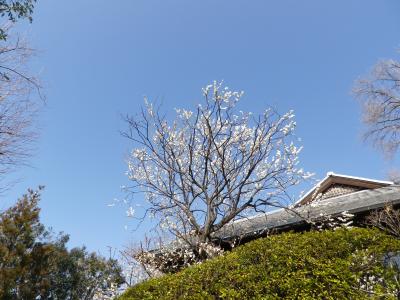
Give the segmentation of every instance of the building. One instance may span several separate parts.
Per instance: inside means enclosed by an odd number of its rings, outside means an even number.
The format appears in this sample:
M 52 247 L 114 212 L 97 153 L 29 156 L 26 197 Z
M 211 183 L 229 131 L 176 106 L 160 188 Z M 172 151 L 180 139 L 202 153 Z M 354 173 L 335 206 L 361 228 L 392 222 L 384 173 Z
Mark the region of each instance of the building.
M 362 226 L 366 217 L 371 211 L 383 208 L 387 205 L 400 206 L 400 186 L 388 181 L 383 181 L 337 174 L 330 172 L 327 176 L 296 202 L 292 206 L 242 219 L 229 223 L 213 235 L 213 243 L 221 247 L 225 250 L 231 250 L 233 245 L 239 245 L 269 234 L 287 231 L 306 231 L 319 224 L 323 224 L 323 220 L 339 219 L 345 212 L 352 215 L 352 224 L 356 226 Z M 178 240 L 148 252 L 154 255 L 152 260 L 158 270 L 165 272 L 175 272 L 185 265 L 185 250 L 189 246 L 184 242 Z
M 387 205 L 400 205 L 400 186 L 388 181 L 383 181 L 337 174 L 330 172 L 326 177 L 315 186 L 291 207 L 277 210 L 233 222 L 225 227 L 216 234 L 216 239 L 220 240 L 222 245 L 228 245 L 232 240 L 239 239 L 241 244 L 258 237 L 267 235 L 271 231 L 279 232 L 291 230 L 298 231 L 310 229 L 312 221 L 320 219 L 324 216 L 337 216 L 345 212 L 347 212 L 354 215 L 354 223 L 361 224 L 365 217 L 370 211 L 382 208 Z

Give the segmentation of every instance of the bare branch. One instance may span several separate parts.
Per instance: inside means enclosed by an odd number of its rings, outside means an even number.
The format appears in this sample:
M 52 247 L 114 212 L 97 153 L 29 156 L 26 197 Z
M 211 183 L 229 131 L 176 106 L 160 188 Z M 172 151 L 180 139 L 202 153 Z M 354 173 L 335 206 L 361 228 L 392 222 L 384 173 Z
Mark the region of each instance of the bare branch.
M 26 42 L 17 35 L 13 34 L 8 26 L 2 29 L 7 33 L 8 39 L 0 42 L 0 178 L 11 171 L 16 167 L 27 162 L 27 158 L 32 154 L 32 143 L 38 137 L 34 126 L 34 122 L 39 106 L 32 92 L 35 90 L 40 99 L 44 100 L 38 80 L 34 77 L 29 75 L 27 64 L 33 54 L 33 50 L 29 48 Z
M 367 128 L 365 134 L 365 138 L 373 143 L 377 147 L 382 150 L 387 157 L 392 157 L 395 152 L 397 152 L 400 142 L 399 136 L 400 130 L 400 62 L 393 60 L 384 60 L 377 63 L 370 74 L 365 78 L 358 81 L 354 88 L 354 93 L 361 103 L 363 111 L 363 121 Z

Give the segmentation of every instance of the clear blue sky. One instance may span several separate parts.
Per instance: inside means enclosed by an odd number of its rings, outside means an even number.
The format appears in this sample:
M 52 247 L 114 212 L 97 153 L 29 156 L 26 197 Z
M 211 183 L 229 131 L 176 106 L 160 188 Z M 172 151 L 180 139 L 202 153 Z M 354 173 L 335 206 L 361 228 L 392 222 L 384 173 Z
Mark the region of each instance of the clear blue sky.
M 23 168 L 18 174 L 22 180 L 8 192 L 6 204 L 29 188 L 42 184 L 47 186 L 41 203 L 43 223 L 71 235 L 71 246 L 86 244 L 90 250 L 105 252 L 108 245 L 119 247 L 140 236 L 146 228 L 137 233 L 124 230 L 124 224 L 132 226 L 122 207 L 107 208 L 113 198 L 122 198 L 120 186 L 126 184 L 124 158 L 131 146 L 118 133 L 126 127 L 119 115 L 137 112 L 146 94 L 150 99 L 162 99 L 166 111 L 176 107 L 191 107 L 201 100 L 200 88 L 216 79 L 223 79 L 228 86 L 245 91 L 242 107 L 255 113 L 272 104 L 281 112 L 294 108 L 298 125 L 297 135 L 303 139 L 302 166 L 322 178 L 327 171 L 383 179 L 393 162 L 385 162 L 379 153 L 362 143 L 359 107 L 350 94 L 352 84 L 357 77 L 366 73 L 379 58 L 398 57 L 396 51 L 400 46 L 400 1 L 347 0 L 335 1 L 306 0 L 252 1 L 204 0 L 198 1 L 154 0 L 79 0 L 61 1 L 39 0 L 34 15 L 34 23 L 27 29 L 33 46 L 40 50 L 34 65 L 35 70 L 43 69 L 42 79 L 45 84 L 48 104 L 40 118 L 41 134 L 36 154 L 31 161 L 32 168 Z

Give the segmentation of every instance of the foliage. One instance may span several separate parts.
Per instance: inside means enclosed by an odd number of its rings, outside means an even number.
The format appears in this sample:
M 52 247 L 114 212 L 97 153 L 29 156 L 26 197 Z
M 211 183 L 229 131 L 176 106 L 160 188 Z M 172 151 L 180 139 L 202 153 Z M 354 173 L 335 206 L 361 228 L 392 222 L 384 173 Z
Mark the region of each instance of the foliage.
M 10 22 L 15 22 L 19 19 L 28 19 L 31 23 L 32 19 L 32 15 L 34 7 L 36 0 L 0 0 L 0 14 L 2 17 L 6 16 Z M 8 36 L 7 32 L 4 28 L 0 28 L 0 40 L 6 40 Z
M 343 228 L 335 230 L 315 231 L 303 233 L 286 233 L 256 240 L 237 248 L 233 251 L 215 259 L 207 261 L 197 266 L 190 267 L 176 274 L 164 276 L 160 278 L 152 279 L 131 288 L 121 296 L 118 300 L 139 299 L 364 299 L 370 296 L 374 298 L 396 299 L 399 288 L 394 275 L 398 275 L 396 269 L 387 265 L 385 268 L 383 262 L 390 260 L 389 256 L 400 251 L 400 242 L 376 229 Z
M 205 243 L 197 243 L 194 248 L 186 243 L 177 240 L 169 244 L 164 244 L 160 243 L 155 246 L 153 242 L 153 248 L 145 248 L 141 247 L 137 249 L 131 249 L 125 252 L 125 256 L 129 255 L 133 259 L 140 263 L 142 267 L 146 272 L 149 277 L 158 277 L 163 274 L 172 273 L 176 273 L 182 269 L 192 265 L 201 263 L 207 260 L 222 255 L 225 250 L 218 245 L 218 240 Z M 320 231 L 328 229 L 335 230 L 343 227 L 348 228 L 352 227 L 354 215 L 345 211 L 335 215 L 330 215 L 322 214 L 314 219 L 304 218 L 307 223 L 310 224 L 312 229 Z M 237 237 L 229 242 L 231 250 L 241 238 Z M 313 206 L 319 201 L 315 201 L 309 206 Z
M 54 268 L 51 288 L 49 291 L 50 298 L 54 297 L 57 299 L 78 299 L 82 300 L 97 299 L 111 299 L 117 294 L 119 286 L 125 282 L 121 274 L 122 270 L 117 261 L 113 259 L 106 259 L 94 253 L 88 253 L 84 248 L 74 248 L 68 252 L 64 247 L 59 253 L 55 253 L 55 257 L 59 261 Z
M 66 247 L 68 236 L 61 234 L 56 238 L 40 223 L 39 216 L 40 210 L 38 206 L 40 192 L 31 190 L 12 207 L 0 214 L 0 299 L 93 299 L 94 295 L 106 291 L 113 285 L 120 286 L 123 282 L 120 268 L 115 260 L 103 258 L 94 253 L 89 253 L 83 248 L 75 248 L 69 251 Z
M 244 93 L 231 90 L 220 83 L 215 82 L 203 89 L 204 102 L 194 110 L 176 109 L 176 119 L 172 122 L 168 122 L 164 115 L 152 104 L 147 102 L 140 116 L 127 117 L 129 129 L 124 135 L 136 143 L 128 161 L 128 175 L 133 185 L 127 188 L 133 197 L 136 193 L 144 193 L 147 203 L 142 206 L 147 208 L 144 217 L 153 216 L 159 220 L 159 227 L 193 246 L 210 241 L 212 234 L 230 222 L 265 210 L 272 206 L 281 206 L 289 198 L 287 189 L 311 175 L 298 167 L 298 158 L 301 148 L 295 145 L 294 131 L 296 126 L 292 110 L 282 116 L 270 108 L 258 116 L 253 116 L 251 112 L 239 111 L 238 104 Z M 131 206 L 129 214 L 134 212 Z
M 358 81 L 354 89 L 356 95 L 360 100 L 363 110 L 363 122 L 367 125 L 366 138 L 370 139 L 374 144 L 383 150 L 386 155 L 391 156 L 397 151 L 400 144 L 400 139 L 399 135 L 400 131 L 400 62 L 391 59 L 379 61 L 374 67 L 371 73 L 363 79 Z

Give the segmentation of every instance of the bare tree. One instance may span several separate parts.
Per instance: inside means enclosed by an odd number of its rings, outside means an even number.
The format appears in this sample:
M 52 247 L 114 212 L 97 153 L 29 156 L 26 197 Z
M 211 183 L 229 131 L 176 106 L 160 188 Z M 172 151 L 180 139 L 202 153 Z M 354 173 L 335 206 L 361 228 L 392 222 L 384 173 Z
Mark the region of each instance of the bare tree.
M 26 158 L 30 156 L 32 148 L 32 141 L 34 141 L 37 135 L 34 125 L 35 118 L 40 102 L 36 98 L 43 98 L 38 80 L 34 77 L 29 75 L 28 63 L 34 51 L 28 47 L 27 42 L 14 33 L 10 33 L 10 28 L 3 28 L 8 37 L 7 40 L 0 42 L 0 178 L 8 173 L 17 166 L 26 163 Z
M 354 87 L 354 91 L 362 106 L 363 112 L 363 122 L 368 126 L 365 134 L 365 138 L 370 140 L 376 146 L 382 150 L 389 158 L 398 150 L 400 143 L 400 62 L 392 59 L 379 61 L 374 67 L 371 73 L 365 78 L 358 81 Z
M 132 185 L 126 189 L 133 198 L 137 194 L 144 194 L 147 203 L 145 212 L 141 219 L 150 216 L 157 218 L 159 227 L 169 232 L 175 237 L 194 247 L 211 241 L 214 233 L 230 222 L 264 211 L 273 206 L 283 206 L 290 199 L 287 189 L 311 175 L 298 167 L 298 155 L 301 149 L 293 144 L 296 140 L 293 135 L 296 124 L 291 111 L 281 116 L 270 108 L 257 116 L 237 110 L 237 104 L 243 93 L 232 91 L 216 82 L 203 89 L 204 102 L 193 111 L 182 109 L 176 109 L 177 118 L 172 122 L 168 122 L 166 117 L 160 113 L 160 109 L 146 101 L 140 115 L 126 118 L 130 129 L 123 134 L 136 144 L 128 160 L 128 175 Z
M 400 170 L 395 168 L 393 168 L 389 170 L 387 174 L 388 179 L 395 184 L 399 185 L 400 183 Z
M 394 208 L 390 205 L 386 205 L 383 209 L 373 211 L 366 219 L 366 223 L 373 226 L 378 228 L 397 238 L 400 238 L 400 210 Z
M 0 26 L 0 178 L 7 174 L 17 166 L 25 163 L 27 158 L 31 153 L 31 142 L 35 140 L 36 136 L 36 131 L 34 127 L 35 116 L 37 111 L 39 102 L 35 101 L 33 91 L 39 98 L 44 99 L 38 80 L 33 76 L 29 75 L 28 63 L 34 52 L 28 45 L 26 41 L 20 38 L 19 34 L 12 30 L 12 24 L 21 19 L 25 19 L 32 23 L 32 15 L 36 0 L 0 0 L 0 16 L 9 22 Z

